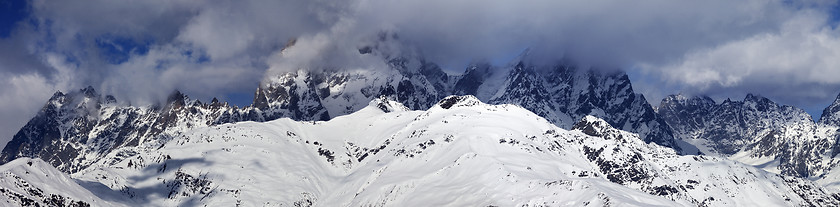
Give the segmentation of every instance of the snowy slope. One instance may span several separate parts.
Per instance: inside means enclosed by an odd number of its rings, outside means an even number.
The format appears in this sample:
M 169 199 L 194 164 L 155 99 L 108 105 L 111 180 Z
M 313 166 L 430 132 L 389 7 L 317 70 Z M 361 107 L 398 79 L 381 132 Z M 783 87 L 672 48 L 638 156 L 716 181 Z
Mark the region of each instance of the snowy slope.
M 162 143 L 121 148 L 72 176 L 86 182 L 100 183 L 128 196 L 135 202 L 154 206 L 195 205 L 211 204 L 215 205 L 276 206 L 296 205 L 305 206 L 359 206 L 452 205 L 457 206 L 570 205 L 663 206 L 838 205 L 837 199 L 810 181 L 776 175 L 725 159 L 703 156 L 680 156 L 673 149 L 646 143 L 637 135 L 612 128 L 607 122 L 590 116 L 584 118 L 570 131 L 557 127 L 534 113 L 514 105 L 488 105 L 471 96 L 450 96 L 425 111 L 411 111 L 400 104 L 384 98 L 377 99 L 358 112 L 323 122 L 300 122 L 284 119 L 261 123 L 249 122 L 196 128 Z
M 109 198 L 107 194 L 96 194 L 81 186 L 73 179 L 66 174 L 56 169 L 49 164 L 39 159 L 20 158 L 0 166 L 0 206 L 111 206 L 121 206 L 132 203 L 119 194 L 111 194 Z M 102 199 L 101 197 L 112 199 L 116 198 L 118 200 L 110 200 Z

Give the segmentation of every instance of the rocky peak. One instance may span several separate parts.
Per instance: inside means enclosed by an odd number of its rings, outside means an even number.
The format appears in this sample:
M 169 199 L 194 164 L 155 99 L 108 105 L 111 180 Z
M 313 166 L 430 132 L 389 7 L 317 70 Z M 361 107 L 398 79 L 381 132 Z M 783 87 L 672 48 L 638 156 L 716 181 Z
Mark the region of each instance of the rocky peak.
M 104 103 L 107 104 L 113 104 L 117 103 L 117 99 L 114 96 L 110 95 L 106 95 L 105 98 Z
M 253 107 L 259 109 L 264 110 L 268 108 L 269 106 L 268 100 L 265 93 L 264 93 L 263 89 L 259 88 L 255 90 L 255 93 L 254 100 L 252 104 Z
M 167 104 L 177 109 L 186 106 L 186 102 L 188 98 L 188 97 L 176 89 L 175 91 L 170 94 L 167 98 Z
M 675 95 L 671 95 L 667 96 L 661 101 L 660 106 L 690 106 L 707 107 L 716 105 L 714 100 L 707 96 L 696 96 L 688 97 L 681 94 L 677 94 Z
M 520 62 L 517 62 L 513 68 L 514 70 L 519 71 L 524 70 L 525 68 L 525 63 L 522 61 L 518 61 Z
M 589 115 L 584 117 L 571 128 L 571 130 L 578 130 L 588 135 L 598 137 L 602 137 L 609 131 L 615 130 L 611 125 L 602 119 Z
M 462 76 L 455 84 L 453 88 L 454 89 L 453 94 L 456 95 L 478 94 L 478 89 L 484 82 L 487 77 L 491 75 L 491 71 L 490 70 L 491 66 L 487 63 L 474 63 L 469 65 Z
M 79 110 L 83 110 L 87 113 L 91 113 L 91 110 L 98 110 L 102 101 L 100 96 L 93 88 L 89 86 L 89 87 L 80 89 L 77 91 L 72 91 L 66 94 L 58 91 L 50 98 L 45 107 L 52 107 L 58 109 L 64 107 L 72 107 Z
M 660 103 L 657 112 L 664 119 L 673 127 L 688 127 L 688 129 L 674 129 L 680 131 L 693 130 L 697 130 L 705 125 L 704 117 L 711 113 L 717 105 L 712 99 L 707 96 L 696 96 L 688 97 L 681 94 L 671 95 L 664 98 Z
M 437 106 L 444 109 L 449 109 L 455 107 L 465 107 L 478 105 L 483 103 L 480 100 L 474 96 L 470 95 L 466 95 L 460 96 L 453 95 L 445 98 L 438 102 Z
M 840 126 L 840 93 L 835 99 L 833 103 L 824 109 L 819 120 L 819 123 L 832 126 Z
M 745 98 L 743 102 L 747 107 L 754 107 L 755 109 L 759 111 L 763 111 L 778 110 L 779 106 L 779 105 L 769 99 L 759 95 L 755 95 L 751 93 L 745 97 Z
M 87 86 L 87 87 L 80 90 L 85 96 L 85 97 L 92 98 L 99 97 L 99 95 L 92 86 Z
M 700 96 L 698 97 L 693 97 L 692 99 L 688 100 L 687 104 L 692 105 L 696 105 L 701 106 L 708 107 L 716 105 L 716 103 L 714 100 L 707 96 Z
M 50 106 L 59 107 L 65 103 L 67 98 L 67 94 L 60 92 L 62 91 L 58 91 L 53 94 L 53 95 L 48 101 L 44 107 L 45 108 Z
M 227 105 L 226 101 L 225 103 L 220 102 L 215 96 L 211 101 L 209 106 L 213 109 L 219 109 L 219 108 L 227 106 Z
M 369 102 L 369 106 L 372 106 L 377 108 L 386 113 L 404 111 L 409 111 L 410 109 L 402 104 L 402 103 L 397 102 L 386 96 L 381 96 Z
M 65 97 L 67 95 L 65 94 L 59 90 L 60 91 L 57 91 L 53 94 L 49 100 L 51 101 L 53 100 L 57 100 Z

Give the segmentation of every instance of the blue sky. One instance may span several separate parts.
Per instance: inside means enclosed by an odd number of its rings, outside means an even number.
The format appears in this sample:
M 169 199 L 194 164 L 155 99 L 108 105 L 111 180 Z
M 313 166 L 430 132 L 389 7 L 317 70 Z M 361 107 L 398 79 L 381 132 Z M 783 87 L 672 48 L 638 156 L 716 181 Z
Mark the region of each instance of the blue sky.
M 630 2 L 619 0 L 591 1 L 557 0 L 536 0 L 517 2 L 499 0 L 469 1 L 430 0 L 393 2 L 355 0 L 326 3 L 319 1 L 195 1 L 189 0 L 157 1 L 41 1 L 7 0 L 0 3 L 0 97 L 0 141 L 10 136 L 30 118 L 53 92 L 73 90 L 90 85 L 121 100 L 139 104 L 159 101 L 175 88 L 203 102 L 216 97 L 240 106 L 250 104 L 255 88 L 265 79 L 278 72 L 326 66 L 335 67 L 364 66 L 364 60 L 355 59 L 351 52 L 383 31 L 400 35 L 399 49 L 420 51 L 428 60 L 438 63 L 451 73 L 460 73 L 468 63 L 481 60 L 503 65 L 526 48 L 547 61 L 562 59 L 599 68 L 621 68 L 629 73 L 635 89 L 655 105 L 667 94 L 709 95 L 719 101 L 726 98 L 741 100 L 748 93 L 760 94 L 778 102 L 803 108 L 817 118 L 840 91 L 840 33 L 840 7 L 836 1 L 716 0 L 686 2 L 647 0 Z M 299 40 L 293 49 L 282 54 L 280 50 L 290 38 Z
M 0 38 L 5 38 L 9 37 L 10 33 L 14 27 L 14 25 L 25 18 L 28 14 L 25 0 L 6 0 L 0 3 Z
M 839 21 L 840 23 L 840 4 L 836 4 L 830 9 L 831 15 L 832 23 L 837 24 Z

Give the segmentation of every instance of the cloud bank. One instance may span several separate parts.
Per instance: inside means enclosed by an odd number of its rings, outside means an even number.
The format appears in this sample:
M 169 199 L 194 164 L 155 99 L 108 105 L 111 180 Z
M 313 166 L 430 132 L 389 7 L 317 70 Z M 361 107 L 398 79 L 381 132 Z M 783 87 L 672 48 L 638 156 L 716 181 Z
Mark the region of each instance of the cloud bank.
M 31 0 L 27 2 L 26 16 L 13 27 L 9 36 L 0 39 L 0 131 L 0 143 L 4 144 L 41 106 L 55 90 L 70 91 L 90 85 L 134 104 L 154 103 L 176 88 L 201 100 L 232 93 L 249 93 L 268 75 L 284 71 L 327 67 L 344 68 L 383 68 L 382 61 L 359 55 L 357 49 L 384 32 L 399 35 L 398 42 L 389 46 L 395 51 L 419 54 L 455 73 L 463 71 L 465 65 L 473 61 L 506 62 L 526 48 L 534 55 L 547 61 L 563 59 L 601 68 L 620 68 L 643 77 L 633 84 L 653 102 L 670 93 L 681 92 L 735 97 L 748 92 L 758 93 L 790 104 L 807 105 L 832 99 L 840 90 L 840 56 L 840 39 L 836 20 L 837 3 L 833 1 L 729 0 L 687 1 L 657 0 L 623 1 L 536 0 L 514 1 L 492 0 L 435 0 L 413 1 L 370 0 L 330 1 L 325 0 L 161 1 L 125 1 L 86 0 L 71 2 Z M 283 49 L 293 39 L 296 46 Z

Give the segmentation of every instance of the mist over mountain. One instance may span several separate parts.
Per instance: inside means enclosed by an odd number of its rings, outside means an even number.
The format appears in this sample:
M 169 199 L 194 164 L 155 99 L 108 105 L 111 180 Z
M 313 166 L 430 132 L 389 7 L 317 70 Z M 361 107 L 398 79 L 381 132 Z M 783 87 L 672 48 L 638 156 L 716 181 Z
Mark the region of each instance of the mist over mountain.
M 557 62 L 551 65 L 532 60 L 530 50 L 501 67 L 482 62 L 469 65 L 462 75 L 451 75 L 419 54 L 388 50 L 387 44 L 398 36 L 390 34 L 355 51 L 388 66 L 381 69 L 351 69 L 325 68 L 317 70 L 277 71 L 257 87 L 251 104 L 242 108 L 214 99 L 208 102 L 193 99 L 179 91 L 171 92 L 163 103 L 128 105 L 89 86 L 78 91 L 56 92 L 36 116 L 19 131 L 0 154 L 0 161 L 11 170 L 9 186 L 0 191 L 9 202 L 24 205 L 55 203 L 61 205 L 103 203 L 110 205 L 197 205 L 201 203 L 263 203 L 311 205 L 382 203 L 388 205 L 417 203 L 407 197 L 441 196 L 423 192 L 439 181 L 393 177 L 407 173 L 390 174 L 378 164 L 383 160 L 396 159 L 398 169 L 420 172 L 427 168 L 424 162 L 441 164 L 440 158 L 417 160 L 427 156 L 455 157 L 456 167 L 462 157 L 479 156 L 525 163 L 542 159 L 551 166 L 525 166 L 526 171 L 508 171 L 504 177 L 515 175 L 506 191 L 486 191 L 494 199 L 440 200 L 447 204 L 508 203 L 506 195 L 521 195 L 528 191 L 517 183 L 521 181 L 547 187 L 539 192 L 580 192 L 580 200 L 537 193 L 508 204 L 538 203 L 672 205 L 696 206 L 763 205 L 834 205 L 840 202 L 835 184 L 838 127 L 833 121 L 835 104 L 827 108 L 819 124 L 799 108 L 779 105 L 766 98 L 750 94 L 742 101 L 727 100 L 719 104 L 707 97 L 668 96 L 656 109 L 641 94 L 635 93 L 626 73 Z M 379 174 L 358 187 L 354 171 L 367 169 L 370 164 Z M 229 173 L 247 166 L 213 163 L 238 163 L 248 159 L 260 164 L 247 167 L 251 178 L 233 176 Z M 252 155 L 256 146 L 278 145 L 278 136 L 291 138 L 281 151 L 263 149 L 261 155 Z M 411 193 L 380 192 L 370 187 L 372 181 L 386 188 L 412 189 Z M 493 169 L 443 167 L 457 174 L 470 174 Z M 488 177 L 459 184 L 478 189 L 496 178 Z M 23 162 L 43 165 L 33 177 L 18 174 L 27 169 Z M 39 178 L 40 174 L 68 176 L 77 181 L 69 183 Z M 298 178 L 320 180 L 330 177 L 344 177 L 344 181 L 327 181 L 311 184 L 297 182 Z M 446 154 L 430 155 L 437 144 L 460 143 L 449 147 Z M 542 182 L 548 172 L 565 172 L 565 179 Z M 294 175 L 291 164 L 302 162 L 314 165 L 296 170 L 315 174 Z M 286 196 L 271 199 L 252 193 L 272 190 Z M 73 193 L 57 191 L 42 186 L 63 185 Z M 357 192 L 355 197 L 332 193 L 332 189 Z M 275 182 L 292 187 L 282 191 L 265 184 Z M 516 135 L 523 126 L 545 127 L 549 129 L 527 129 L 521 137 Z M 274 175 L 260 177 L 268 172 L 287 172 L 280 180 Z M 511 165 L 508 161 L 485 163 L 481 166 Z M 758 195 L 767 199 L 746 201 L 739 198 Z M 266 163 L 265 156 L 290 159 Z M 500 150 L 499 146 L 513 147 L 514 151 Z M 187 149 L 205 149 L 197 155 Z M 31 179 L 38 179 L 38 185 L 30 185 Z M 244 152 L 233 148 L 249 146 Z M 548 188 L 558 183 L 565 188 Z M 289 43 L 287 50 L 300 46 Z M 549 171 L 532 173 L 535 168 Z M 604 190 L 619 187 L 618 191 Z
M 734 2 L 721 0 L 686 3 L 651 1 L 632 2 L 612 1 L 595 2 L 543 1 L 516 3 L 501 1 L 417 1 L 401 2 L 359 1 L 327 2 L 323 1 L 155 2 L 82 2 L 70 3 L 16 0 L 7 8 L 10 18 L 4 18 L 7 34 L 0 38 L 0 68 L 3 100 L 0 133 L 4 144 L 55 91 L 69 91 L 91 86 L 120 100 L 140 105 L 164 102 L 169 93 L 176 89 L 202 100 L 218 97 L 224 100 L 247 99 L 258 82 L 277 72 L 326 68 L 386 68 L 383 64 L 356 52 L 359 47 L 377 39 L 377 33 L 399 34 L 399 41 L 391 45 L 391 50 L 419 53 L 448 73 L 460 74 L 471 62 L 490 62 L 500 67 L 529 47 L 535 59 L 547 62 L 559 60 L 572 61 L 577 65 L 613 70 L 620 69 L 644 76 L 645 84 L 637 83 L 636 90 L 655 101 L 678 92 L 737 98 L 749 93 L 759 93 L 784 103 L 804 107 L 809 111 L 818 111 L 831 101 L 839 87 L 833 78 L 837 40 L 836 1 L 789 2 L 764 0 Z M 282 50 L 291 40 L 302 46 L 288 51 Z
M 322 206 L 345 205 L 400 206 L 426 203 L 430 205 L 625 206 L 836 206 L 840 204 L 840 94 L 840 30 L 840 3 L 833 1 L 780 1 L 772 0 L 669 2 L 652 0 L 580 2 L 576 1 L 359 1 L 135 1 L 127 2 L 14 0 L 0 4 L 0 167 L 0 200 L 14 206 L 192 206 L 207 205 Z

